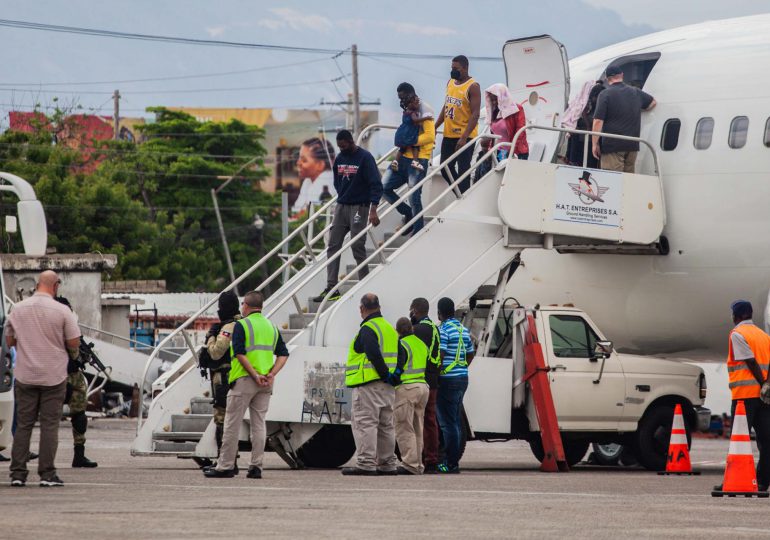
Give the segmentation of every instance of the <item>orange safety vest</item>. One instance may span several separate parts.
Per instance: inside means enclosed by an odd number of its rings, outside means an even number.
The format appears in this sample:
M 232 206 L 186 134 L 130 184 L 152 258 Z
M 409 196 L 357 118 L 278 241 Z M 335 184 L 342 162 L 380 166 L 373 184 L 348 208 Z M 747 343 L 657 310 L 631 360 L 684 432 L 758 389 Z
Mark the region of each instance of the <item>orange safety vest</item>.
M 733 400 L 738 400 L 754 398 L 759 398 L 761 388 L 744 361 L 734 361 L 734 356 L 731 337 L 734 332 L 743 336 L 752 351 L 765 379 L 767 379 L 768 369 L 770 365 L 770 336 L 753 324 L 742 324 L 734 328 L 730 334 L 727 363 L 728 369 L 729 386 L 731 391 Z

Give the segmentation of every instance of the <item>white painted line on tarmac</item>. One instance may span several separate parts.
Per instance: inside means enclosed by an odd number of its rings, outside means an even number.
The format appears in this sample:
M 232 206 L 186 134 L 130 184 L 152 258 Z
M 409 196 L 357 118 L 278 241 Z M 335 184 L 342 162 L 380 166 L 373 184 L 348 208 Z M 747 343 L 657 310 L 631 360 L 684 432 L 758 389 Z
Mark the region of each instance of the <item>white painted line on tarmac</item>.
M 589 493 L 585 492 L 549 492 L 502 490 L 451 490 L 441 489 L 438 485 L 435 489 L 374 488 L 342 488 L 336 489 L 328 488 L 314 488 L 314 492 L 371 492 L 378 493 L 433 494 L 437 492 L 455 494 L 520 495 L 543 496 L 564 496 L 617 498 L 614 494 Z M 154 488 L 189 489 L 215 489 L 265 491 L 307 492 L 307 487 L 245 486 L 236 486 L 216 485 L 216 479 L 210 484 L 199 485 L 153 484 L 146 486 Z M 129 483 L 85 483 L 67 482 L 65 486 L 104 487 L 125 487 L 130 485 L 138 486 L 147 484 Z

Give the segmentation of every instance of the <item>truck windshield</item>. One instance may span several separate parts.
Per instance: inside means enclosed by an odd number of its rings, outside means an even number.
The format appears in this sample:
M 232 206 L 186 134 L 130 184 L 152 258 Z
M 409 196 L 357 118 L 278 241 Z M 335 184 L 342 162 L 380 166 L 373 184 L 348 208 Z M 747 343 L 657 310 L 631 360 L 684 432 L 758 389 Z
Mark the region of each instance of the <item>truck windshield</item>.
M 559 357 L 591 358 L 597 342 L 599 338 L 583 318 L 579 316 L 569 315 L 550 315 L 549 320 L 554 356 Z

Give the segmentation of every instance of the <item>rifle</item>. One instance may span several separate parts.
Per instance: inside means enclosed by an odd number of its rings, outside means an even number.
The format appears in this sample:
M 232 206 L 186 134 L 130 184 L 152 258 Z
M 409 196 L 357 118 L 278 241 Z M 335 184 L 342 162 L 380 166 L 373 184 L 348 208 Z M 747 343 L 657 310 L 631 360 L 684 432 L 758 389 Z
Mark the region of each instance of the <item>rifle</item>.
M 96 371 L 108 380 L 111 380 L 109 374 L 111 370 L 106 367 L 93 350 L 94 343 L 87 343 L 81 335 L 80 339 L 78 364 L 79 363 L 81 369 L 85 368 L 86 363 L 91 365 Z

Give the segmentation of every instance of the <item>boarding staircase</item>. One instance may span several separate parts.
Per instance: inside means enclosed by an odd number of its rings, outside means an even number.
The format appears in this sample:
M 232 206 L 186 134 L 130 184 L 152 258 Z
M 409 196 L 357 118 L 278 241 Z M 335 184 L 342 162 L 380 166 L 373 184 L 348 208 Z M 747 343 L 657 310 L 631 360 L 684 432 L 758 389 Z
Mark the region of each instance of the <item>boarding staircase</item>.
M 666 219 L 662 181 L 654 149 L 644 141 L 654 161 L 653 174 L 621 174 L 552 164 L 553 152 L 543 152 L 543 162 L 508 159 L 498 163 L 495 156 L 507 143 L 496 143 L 494 135 L 482 134 L 435 168 L 415 187 L 401 191 L 399 201 L 407 201 L 414 190 L 423 188 L 424 229 L 407 239 L 394 231 L 401 220 L 393 205 L 380 206 L 381 226 L 369 226 L 345 244 L 336 257 L 342 257 L 341 299 L 316 303 L 311 299 L 324 288 L 328 263 L 322 243 L 329 228 L 328 213 L 334 199 L 321 207 L 283 241 L 229 286 L 228 290 L 278 256 L 284 246 L 299 239 L 302 246 L 256 288 L 262 291 L 299 262 L 305 265 L 268 298 L 263 311 L 280 329 L 289 346 L 291 358 L 276 380 L 268 417 L 268 445 L 293 466 L 301 465 L 302 448 L 327 426 L 346 423 L 349 418 L 342 381 L 347 348 L 360 323 L 358 301 L 364 293 L 373 292 L 379 296 L 384 316 L 392 321 L 406 314 L 412 298 L 423 296 L 433 304 L 445 295 L 459 302 L 473 297 L 501 301 L 506 284 L 518 266 L 524 249 L 554 249 L 565 252 L 596 253 L 664 253 L 666 240 L 661 237 Z M 131 450 L 133 455 L 170 455 L 206 458 L 216 457 L 209 382 L 201 378 L 195 359 L 195 351 L 186 333 L 197 313 L 160 344 L 147 361 L 148 367 L 175 333 L 183 334 L 190 348 L 171 369 L 152 384 L 152 400 L 146 421 L 138 420 L 137 435 Z M 451 159 L 483 139 L 492 139 L 493 145 L 466 174 L 448 185 L 440 175 Z M 349 246 L 362 235 L 367 238 L 369 274 L 359 282 Z M 494 162 L 491 169 L 462 195 L 456 187 L 488 159 Z M 539 131 L 558 138 L 565 132 L 586 133 L 562 128 L 527 125 L 528 136 Z M 484 355 L 488 332 L 483 333 L 478 354 Z M 248 441 L 248 428 L 244 421 L 240 439 Z M 487 328 L 493 328 L 497 314 L 491 312 Z M 372 129 L 390 127 L 375 125 L 363 130 L 362 138 Z M 323 398 L 324 391 L 340 398 Z

